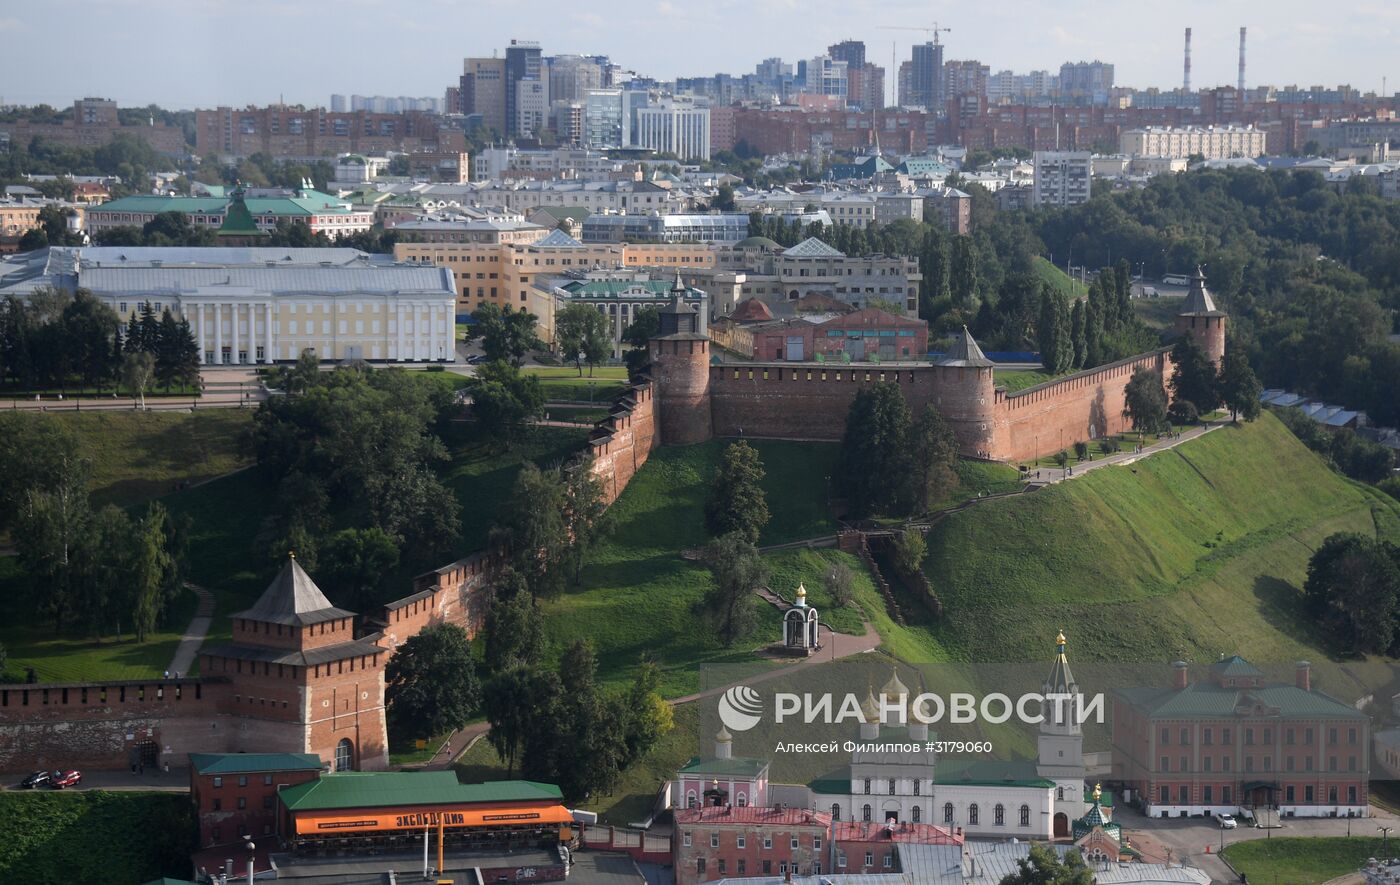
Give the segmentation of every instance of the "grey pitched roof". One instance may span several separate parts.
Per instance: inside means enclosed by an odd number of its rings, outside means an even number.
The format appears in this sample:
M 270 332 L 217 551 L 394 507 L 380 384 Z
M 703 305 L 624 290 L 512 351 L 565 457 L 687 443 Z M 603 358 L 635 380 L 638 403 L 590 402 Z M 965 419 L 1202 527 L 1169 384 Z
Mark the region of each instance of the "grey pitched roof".
M 1192 278 L 1190 290 L 1179 315 L 1186 316 L 1225 316 L 1224 312 L 1218 310 L 1210 294 L 1205 286 L 1205 278 L 1202 270 L 1198 267 Z
M 530 245 L 534 247 L 559 248 L 582 248 L 584 244 L 561 230 L 554 230 L 544 238 Z
M 938 365 L 964 367 L 991 367 L 995 364 L 987 358 L 964 324 L 960 334 L 943 358 L 938 361 Z
M 810 237 L 783 251 L 782 256 L 787 257 L 812 258 L 839 257 L 845 257 L 843 253 L 816 237 Z
M 236 614 L 232 617 L 262 622 L 303 626 L 337 619 L 354 617 L 354 613 L 333 606 L 310 577 L 292 557 L 287 562 L 252 608 Z

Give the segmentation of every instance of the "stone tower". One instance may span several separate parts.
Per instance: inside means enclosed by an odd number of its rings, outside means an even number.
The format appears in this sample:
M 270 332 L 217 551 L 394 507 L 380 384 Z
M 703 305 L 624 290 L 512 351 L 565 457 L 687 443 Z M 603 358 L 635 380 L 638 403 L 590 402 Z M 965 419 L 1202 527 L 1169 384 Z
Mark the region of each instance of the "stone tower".
M 1206 288 L 1203 271 L 1199 266 L 1192 277 L 1190 290 L 1182 309 L 1176 319 L 1175 328 L 1178 333 L 1193 336 L 1216 366 L 1219 366 L 1225 351 L 1225 327 L 1226 313 L 1217 309 L 1212 297 Z
M 934 403 L 953 429 L 962 452 L 975 454 L 981 457 L 992 457 L 995 451 L 994 441 L 995 403 L 994 363 L 987 358 L 965 325 L 954 344 L 937 364 L 937 391 Z
M 657 426 L 662 445 L 686 445 L 705 441 L 712 437 L 711 403 L 709 393 L 710 344 L 708 336 L 700 331 L 699 313 L 684 302 L 684 288 L 678 278 L 670 303 L 659 312 L 660 327 L 658 336 L 650 340 L 651 373 L 656 390 Z

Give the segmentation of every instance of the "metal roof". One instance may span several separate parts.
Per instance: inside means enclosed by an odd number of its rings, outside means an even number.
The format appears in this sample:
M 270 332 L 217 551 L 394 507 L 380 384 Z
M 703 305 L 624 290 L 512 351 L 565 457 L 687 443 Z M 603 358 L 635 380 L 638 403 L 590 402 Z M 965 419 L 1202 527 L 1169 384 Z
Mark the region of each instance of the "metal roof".
M 843 253 L 816 237 L 809 237 L 801 242 L 782 251 L 781 255 L 786 258 L 837 258 L 846 257 Z
M 415 772 L 347 772 L 327 774 L 314 781 L 284 789 L 279 793 L 282 803 L 290 810 L 296 811 L 462 803 L 562 801 L 562 794 L 555 785 L 522 780 L 499 781 L 477 784 L 461 784 L 453 771 Z
M 300 626 L 353 617 L 354 613 L 333 606 L 293 556 L 289 558 L 252 608 L 233 614 L 234 618 L 270 623 Z
M 991 367 L 995 364 L 987 358 L 964 324 L 960 334 L 943 358 L 938 361 L 938 365 L 958 367 Z
M 1214 683 L 1196 682 L 1180 690 L 1166 687 L 1131 688 L 1119 690 L 1118 695 L 1153 718 L 1233 718 L 1250 715 L 1254 707 L 1256 702 L 1268 710 L 1268 717 L 1281 719 L 1306 718 L 1365 719 L 1365 714 L 1317 690 L 1305 691 L 1292 685 L 1272 684 L 1259 688 L 1226 688 Z
M 1190 289 L 1179 315 L 1184 316 L 1224 316 L 1225 314 L 1217 309 L 1212 297 L 1205 286 L 1205 275 L 1199 266 L 1192 277 Z
M 725 775 L 745 777 L 756 777 L 770 766 L 766 760 L 739 757 L 727 759 L 712 757 L 694 757 L 677 771 L 682 775 Z
M 388 649 L 369 641 L 356 640 L 348 642 L 315 648 L 304 652 L 265 646 L 230 644 L 201 648 L 200 655 L 289 666 L 308 667 L 331 663 L 356 657 L 369 656 L 388 653 Z
M 190 758 L 191 766 L 198 774 L 239 774 L 243 773 L 306 770 L 320 770 L 325 766 L 319 755 L 312 753 L 191 753 Z

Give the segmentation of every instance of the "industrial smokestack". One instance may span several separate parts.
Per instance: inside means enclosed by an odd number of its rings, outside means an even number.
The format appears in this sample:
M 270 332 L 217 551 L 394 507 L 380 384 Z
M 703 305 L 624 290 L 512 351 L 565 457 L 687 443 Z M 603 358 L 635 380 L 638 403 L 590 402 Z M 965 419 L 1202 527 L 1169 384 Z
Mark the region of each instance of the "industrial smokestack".
M 1238 99 L 1241 103 L 1244 101 L 1245 83 L 1246 47 L 1246 28 L 1242 26 L 1239 30 L 1239 51 L 1238 74 L 1238 90 L 1239 94 Z
M 1192 29 L 1188 26 L 1185 30 L 1184 63 L 1183 86 L 1183 92 L 1189 93 L 1191 89 L 1191 39 Z

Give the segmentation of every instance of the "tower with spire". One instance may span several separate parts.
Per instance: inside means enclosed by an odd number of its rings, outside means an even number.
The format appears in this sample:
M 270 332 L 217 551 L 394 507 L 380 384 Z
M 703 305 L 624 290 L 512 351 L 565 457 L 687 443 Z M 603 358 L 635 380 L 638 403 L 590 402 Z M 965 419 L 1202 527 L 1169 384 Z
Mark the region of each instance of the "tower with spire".
M 1227 314 L 1217 308 L 1214 299 L 1206 287 L 1206 279 L 1202 268 L 1198 266 L 1191 279 L 1190 290 L 1175 321 L 1175 328 L 1178 334 L 1194 337 L 1207 355 L 1218 368 L 1223 358 L 1226 344 L 1225 326 Z
M 988 359 L 965 325 L 950 348 L 936 364 L 937 406 L 953 430 L 963 453 L 987 457 L 995 456 L 996 400 L 993 362 Z
M 1037 774 L 1056 784 L 1056 829 L 1060 827 L 1060 815 L 1065 815 L 1064 825 L 1083 814 L 1086 769 L 1084 761 L 1082 725 L 1076 700 L 1080 690 L 1071 672 L 1066 653 L 1067 641 L 1061 630 L 1055 639 L 1055 651 L 1052 667 L 1042 686 L 1042 693 L 1047 699 L 1038 736 Z M 1052 701 L 1055 696 L 1067 697 L 1065 702 L 1057 704 Z

